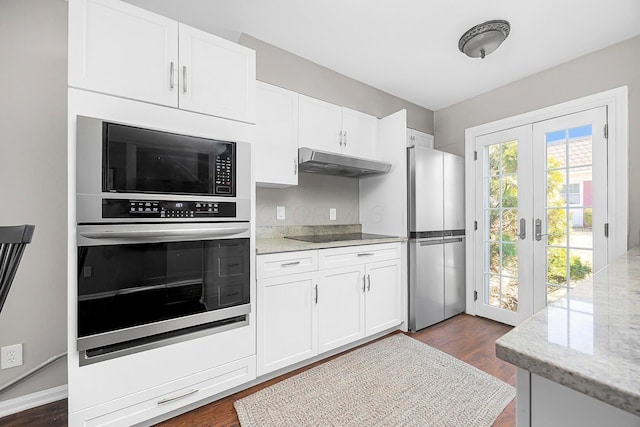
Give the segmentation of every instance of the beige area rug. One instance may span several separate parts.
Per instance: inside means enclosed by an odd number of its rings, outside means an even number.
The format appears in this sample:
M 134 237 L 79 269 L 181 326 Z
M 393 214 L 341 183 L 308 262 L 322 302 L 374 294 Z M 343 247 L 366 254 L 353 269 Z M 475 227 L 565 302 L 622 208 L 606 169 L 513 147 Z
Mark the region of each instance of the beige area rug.
M 457 427 L 478 426 L 489 426 L 515 396 L 515 389 L 502 381 L 449 355 L 402 334 L 397 334 L 351 352 L 259 391 L 234 403 L 242 427 L 291 426 L 299 427 L 306 426 L 453 426 Z

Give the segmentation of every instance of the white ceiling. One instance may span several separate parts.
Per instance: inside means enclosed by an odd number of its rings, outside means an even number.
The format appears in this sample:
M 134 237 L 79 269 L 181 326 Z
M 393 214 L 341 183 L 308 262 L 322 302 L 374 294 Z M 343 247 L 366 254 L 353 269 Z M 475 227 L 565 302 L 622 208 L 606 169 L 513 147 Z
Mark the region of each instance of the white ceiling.
M 355 79 L 434 111 L 640 34 L 640 1 L 634 0 L 444 0 L 125 0 L 128 2 L 234 41 L 243 32 Z M 471 59 L 459 52 L 457 45 L 460 35 L 475 25 L 491 19 L 505 19 L 511 23 L 511 34 L 499 49 L 484 59 Z

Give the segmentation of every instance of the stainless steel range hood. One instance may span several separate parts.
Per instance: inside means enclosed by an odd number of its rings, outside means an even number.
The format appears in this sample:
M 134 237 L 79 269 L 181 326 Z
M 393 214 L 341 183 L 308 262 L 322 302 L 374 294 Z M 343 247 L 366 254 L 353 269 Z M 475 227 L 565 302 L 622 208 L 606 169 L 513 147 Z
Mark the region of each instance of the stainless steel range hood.
M 299 171 L 302 172 L 335 175 L 349 177 L 358 177 L 386 173 L 390 171 L 391 167 L 390 163 L 322 151 L 306 147 L 301 147 L 298 154 L 299 158 Z

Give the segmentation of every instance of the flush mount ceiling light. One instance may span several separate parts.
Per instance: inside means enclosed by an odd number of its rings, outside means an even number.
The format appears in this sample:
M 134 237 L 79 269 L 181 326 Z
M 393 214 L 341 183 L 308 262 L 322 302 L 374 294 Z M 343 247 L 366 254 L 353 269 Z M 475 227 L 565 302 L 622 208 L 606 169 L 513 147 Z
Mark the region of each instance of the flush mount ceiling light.
M 502 20 L 491 20 L 475 26 L 464 33 L 460 39 L 458 45 L 460 51 L 473 58 L 483 58 L 498 48 L 502 42 L 506 39 L 510 32 L 510 25 L 508 21 Z

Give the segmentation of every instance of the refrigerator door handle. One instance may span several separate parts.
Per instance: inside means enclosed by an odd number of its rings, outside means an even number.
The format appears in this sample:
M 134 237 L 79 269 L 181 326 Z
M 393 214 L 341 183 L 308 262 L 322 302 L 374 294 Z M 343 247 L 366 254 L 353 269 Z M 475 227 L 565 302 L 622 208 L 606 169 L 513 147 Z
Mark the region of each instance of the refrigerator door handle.
M 444 244 L 451 243 L 462 242 L 463 240 L 463 238 L 454 238 L 450 239 L 443 239 L 442 242 Z
M 521 240 L 525 240 L 526 238 L 526 220 L 525 218 L 521 218 L 520 220 L 519 227 L 519 237 Z
M 445 240 L 442 239 L 439 239 L 435 240 L 423 241 L 419 242 L 420 246 L 425 246 L 436 245 L 445 243 Z M 461 240 L 460 238 L 459 240 Z

